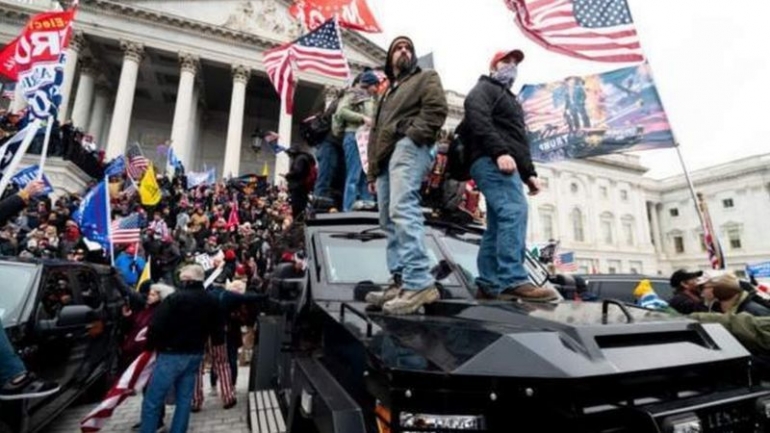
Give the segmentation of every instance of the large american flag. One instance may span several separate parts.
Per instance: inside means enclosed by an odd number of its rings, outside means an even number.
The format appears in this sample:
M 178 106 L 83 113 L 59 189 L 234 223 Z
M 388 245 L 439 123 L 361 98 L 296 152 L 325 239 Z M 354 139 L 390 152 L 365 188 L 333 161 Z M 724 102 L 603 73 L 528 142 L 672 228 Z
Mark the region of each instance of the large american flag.
M 140 217 L 136 212 L 126 217 L 114 220 L 111 224 L 111 239 L 114 244 L 133 244 L 141 241 L 141 236 Z
M 565 253 L 560 253 L 555 255 L 554 260 L 554 265 L 557 271 L 566 272 L 576 272 L 578 268 L 574 256 L 574 252 L 567 252 Z
M 135 180 L 140 178 L 149 165 L 149 161 L 143 154 L 138 144 L 134 143 L 128 147 L 127 153 L 128 163 L 127 172 Z
M 265 52 L 263 60 L 270 79 L 285 105 L 287 114 L 292 114 L 295 83 L 294 67 L 300 71 L 311 71 L 329 77 L 343 80 L 349 77 L 349 66 L 343 51 L 339 29 L 336 19 L 331 19 L 311 32 L 290 43 L 278 47 Z
M 590 60 L 609 62 L 642 62 L 644 58 L 637 33 L 626 0 L 504 0 L 507 6 L 516 13 L 516 21 L 521 30 L 531 39 L 549 50 L 574 57 Z

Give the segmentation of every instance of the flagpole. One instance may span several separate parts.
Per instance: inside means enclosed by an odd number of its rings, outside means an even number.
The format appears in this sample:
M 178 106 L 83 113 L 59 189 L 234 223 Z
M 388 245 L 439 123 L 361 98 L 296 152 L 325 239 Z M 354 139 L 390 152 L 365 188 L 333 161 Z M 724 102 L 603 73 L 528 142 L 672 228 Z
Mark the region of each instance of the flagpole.
M 47 120 L 47 124 L 41 156 L 39 167 L 38 177 L 37 180 L 42 179 L 49 146 L 50 138 L 54 121 L 53 115 L 49 115 Z
M 701 225 L 701 227 L 705 227 L 705 220 L 702 214 L 699 206 L 696 192 L 688 170 L 681 152 L 679 143 L 676 143 L 675 148 L 683 170 L 684 175 L 688 185 L 695 208 L 697 214 Z
M 112 231 L 111 226 L 112 220 L 110 210 L 110 201 L 108 176 L 105 174 L 104 180 L 105 182 L 105 201 L 107 224 L 107 228 L 109 247 L 110 261 L 113 268 L 115 264 L 114 253 L 114 245 L 112 239 Z
M 40 126 L 39 122 L 36 118 L 33 122 L 17 134 L 29 128 L 26 132 L 26 134 L 10 163 L 6 168 L 2 177 L 0 180 L 0 197 L 4 193 L 24 155 L 29 147 L 37 132 Z

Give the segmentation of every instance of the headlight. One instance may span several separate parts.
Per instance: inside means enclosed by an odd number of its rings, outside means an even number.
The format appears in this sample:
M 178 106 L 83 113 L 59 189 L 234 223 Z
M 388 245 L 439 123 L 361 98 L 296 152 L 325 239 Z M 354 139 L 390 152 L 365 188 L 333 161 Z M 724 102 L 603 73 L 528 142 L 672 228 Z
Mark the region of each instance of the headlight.
M 758 415 L 762 418 L 766 419 L 770 419 L 770 397 L 764 397 L 757 400 L 757 409 Z
M 469 415 L 444 415 L 422 414 L 416 414 L 400 412 L 400 424 L 402 428 L 410 428 L 429 429 L 433 428 L 440 429 L 469 430 L 469 431 L 485 429 L 485 420 L 483 416 Z
M 668 417 L 663 420 L 664 431 L 668 433 L 699 433 L 703 432 L 701 421 L 694 413 L 687 413 L 685 414 L 677 415 Z

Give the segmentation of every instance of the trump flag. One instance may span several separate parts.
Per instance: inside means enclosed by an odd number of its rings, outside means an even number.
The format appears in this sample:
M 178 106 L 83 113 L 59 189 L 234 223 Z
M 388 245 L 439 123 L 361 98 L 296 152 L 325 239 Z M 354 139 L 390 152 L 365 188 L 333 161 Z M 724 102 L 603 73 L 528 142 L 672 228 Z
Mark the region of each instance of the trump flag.
M 524 111 L 528 139 L 533 160 L 540 162 L 589 157 L 614 153 L 637 151 L 675 146 L 674 136 L 647 64 L 642 64 L 605 73 L 580 77 L 570 77 L 564 80 L 545 84 L 523 86 L 519 96 Z
M 312 31 L 334 17 L 338 18 L 341 27 L 372 33 L 378 33 L 382 31 L 365 0 L 295 0 L 289 11 L 291 15 L 300 21 L 307 29 Z

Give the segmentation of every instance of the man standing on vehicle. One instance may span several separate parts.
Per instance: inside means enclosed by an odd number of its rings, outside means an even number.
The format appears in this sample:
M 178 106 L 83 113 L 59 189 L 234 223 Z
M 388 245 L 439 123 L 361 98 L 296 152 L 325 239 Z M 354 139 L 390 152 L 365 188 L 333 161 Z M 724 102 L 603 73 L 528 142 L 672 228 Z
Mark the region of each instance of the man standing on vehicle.
M 675 292 L 673 296 L 669 301 L 670 306 L 682 314 L 689 314 L 697 312 L 709 312 L 709 308 L 704 301 L 701 295 L 702 287 L 699 280 L 703 275 L 702 271 L 689 272 L 684 269 L 679 269 L 673 273 L 670 279 L 670 285 L 674 288 Z
M 525 257 L 528 207 L 522 184 L 527 184 L 530 196 L 538 194 L 541 188 L 530 154 L 522 108 L 510 89 L 516 79 L 518 66 L 524 58 L 523 52 L 519 50 L 496 52 L 490 63 L 490 76 L 481 76 L 478 82 L 465 99 L 465 118 L 459 132 L 469 149 L 470 173 L 487 202 L 487 227 L 482 239 L 477 260 L 479 275 L 477 281 L 480 296 L 505 300 L 549 301 L 558 299 L 558 294 L 550 288 L 536 286 L 531 283 L 524 265 Z
M 160 420 L 161 407 L 170 388 L 175 387 L 176 404 L 170 433 L 187 432 L 196 378 L 203 358 L 205 344 L 210 337 L 213 345 L 224 345 L 224 326 L 217 302 L 205 292 L 203 284 L 204 278 L 204 269 L 198 265 L 188 265 L 180 271 L 180 289 L 165 300 L 157 309 L 148 330 L 147 349 L 158 351 L 157 361 L 142 404 L 141 433 L 156 433 Z
M 381 226 L 388 234 L 387 265 L 395 281 L 387 290 L 368 294 L 366 301 L 382 308 L 386 314 L 412 314 L 422 306 L 437 301 L 440 296 L 429 268 L 429 262 L 424 239 L 425 229 L 420 200 L 420 188 L 431 162 L 431 149 L 448 114 L 448 106 L 440 78 L 435 71 L 423 71 L 418 67 L 413 42 L 407 37 L 399 36 L 390 44 L 385 70 L 390 83 L 389 88 L 377 106 L 374 125 L 369 142 L 367 179 L 370 192 L 377 194 Z

